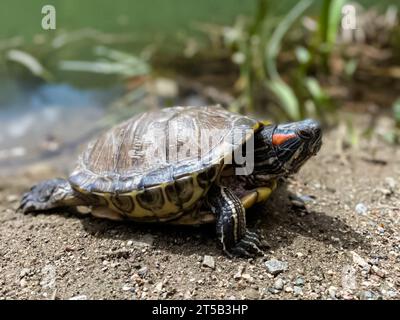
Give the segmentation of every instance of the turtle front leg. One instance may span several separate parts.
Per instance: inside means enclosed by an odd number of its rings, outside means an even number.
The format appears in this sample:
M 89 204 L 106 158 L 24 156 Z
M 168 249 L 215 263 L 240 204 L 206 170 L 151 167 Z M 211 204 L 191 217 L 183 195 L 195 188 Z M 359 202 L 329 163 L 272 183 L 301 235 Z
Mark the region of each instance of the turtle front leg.
M 256 255 L 262 255 L 263 251 L 260 249 L 261 243 L 257 234 L 248 230 L 246 226 L 246 222 L 245 209 L 241 201 L 232 191 L 227 188 L 222 186 L 215 185 L 209 190 L 207 202 L 210 207 L 210 209 L 216 216 L 216 232 L 224 251 L 229 255 L 236 255 L 250 257 Z
M 72 206 L 87 205 L 84 200 L 79 197 L 78 193 L 74 191 L 68 181 L 58 178 L 56 179 L 46 180 L 32 187 L 31 190 L 23 195 L 20 205 L 18 209 L 25 213 L 40 211 L 43 211 L 60 207 L 67 207 Z

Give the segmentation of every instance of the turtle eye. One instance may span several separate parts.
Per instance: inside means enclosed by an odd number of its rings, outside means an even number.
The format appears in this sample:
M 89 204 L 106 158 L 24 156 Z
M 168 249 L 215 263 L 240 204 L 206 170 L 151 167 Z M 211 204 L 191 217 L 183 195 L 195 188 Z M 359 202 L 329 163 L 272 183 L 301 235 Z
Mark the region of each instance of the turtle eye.
M 299 129 L 297 132 L 298 136 L 305 139 L 310 139 L 312 135 L 311 134 L 310 130 L 306 129 Z

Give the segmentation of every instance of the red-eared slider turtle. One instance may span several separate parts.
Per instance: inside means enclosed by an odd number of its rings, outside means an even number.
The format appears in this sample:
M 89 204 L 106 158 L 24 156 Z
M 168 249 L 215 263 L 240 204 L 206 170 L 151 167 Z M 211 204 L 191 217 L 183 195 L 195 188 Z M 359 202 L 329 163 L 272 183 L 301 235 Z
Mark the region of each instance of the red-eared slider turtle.
M 68 179 L 53 179 L 39 183 L 23 196 L 20 207 L 24 213 L 79 205 L 91 206 L 93 216 L 115 219 L 130 219 L 147 222 L 166 222 L 180 224 L 197 224 L 215 222 L 218 238 L 225 252 L 247 256 L 260 252 L 260 242 L 258 236 L 246 228 L 245 209 L 256 203 L 266 200 L 275 186 L 276 179 L 296 172 L 309 157 L 317 153 L 321 145 L 321 130 L 319 124 L 312 120 L 276 125 L 270 124 L 228 111 L 219 106 L 205 107 L 176 107 L 140 114 L 111 129 L 89 144 L 81 156 L 77 166 Z

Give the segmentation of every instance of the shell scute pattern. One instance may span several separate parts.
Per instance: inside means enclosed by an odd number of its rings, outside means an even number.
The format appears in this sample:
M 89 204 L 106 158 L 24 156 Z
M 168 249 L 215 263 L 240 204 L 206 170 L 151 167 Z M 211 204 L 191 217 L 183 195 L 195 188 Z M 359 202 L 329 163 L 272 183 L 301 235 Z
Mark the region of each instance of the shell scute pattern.
M 105 200 L 110 208 L 132 218 L 161 219 L 172 219 L 193 206 L 205 195 L 213 181 L 217 178 L 222 169 L 224 159 L 231 154 L 236 145 L 223 144 L 218 140 L 201 155 L 186 153 L 185 148 L 196 149 L 199 134 L 203 135 L 205 139 L 212 138 L 212 129 L 219 129 L 220 138 L 231 135 L 234 129 L 241 128 L 252 130 L 258 126 L 257 121 L 240 115 L 233 114 L 218 106 L 211 107 L 177 107 L 139 115 L 113 128 L 91 143 L 81 157 L 77 167 L 68 180 L 72 185 L 86 194 L 94 193 Z M 177 156 L 180 151 L 183 155 Z

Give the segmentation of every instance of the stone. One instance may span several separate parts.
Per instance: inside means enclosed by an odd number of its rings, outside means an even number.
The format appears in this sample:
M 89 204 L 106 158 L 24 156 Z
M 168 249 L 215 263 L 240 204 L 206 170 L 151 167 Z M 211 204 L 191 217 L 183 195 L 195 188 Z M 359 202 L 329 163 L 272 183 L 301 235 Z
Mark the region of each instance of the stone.
M 213 257 L 208 255 L 204 255 L 202 265 L 208 267 L 212 269 L 215 269 L 215 261 Z
M 334 286 L 330 286 L 328 289 L 328 293 L 330 297 L 330 298 L 335 299 L 336 299 L 337 289 L 338 288 Z
M 380 269 L 376 266 L 374 266 L 376 265 L 372 266 L 372 272 L 381 278 L 385 278 L 386 274 L 386 272 L 384 270 Z
M 285 292 L 290 293 L 294 291 L 294 289 L 292 287 L 288 286 L 284 289 Z
M 254 282 L 254 278 L 249 274 L 247 273 L 243 273 L 241 277 L 247 281 L 250 282 Z
M 299 295 L 303 295 L 303 292 L 301 287 L 299 286 L 295 286 L 294 285 L 293 290 L 294 295 L 299 296 Z
M 368 262 L 355 252 L 354 251 L 350 251 L 351 256 L 352 254 L 353 262 L 355 263 L 361 267 L 365 269 L 369 270 L 370 266 L 368 263 Z
M 24 278 L 23 277 L 20 281 L 20 286 L 23 288 L 27 286 L 27 280 Z
M 158 282 L 155 287 L 155 289 L 159 292 L 161 292 L 163 288 L 163 282 Z
M 363 300 L 373 300 L 374 298 L 374 294 L 370 291 L 363 291 L 360 296 L 360 299 Z
M 74 296 L 68 299 L 69 300 L 88 300 L 87 296 L 85 295 L 76 295 L 78 296 Z
M 368 207 L 364 204 L 362 203 L 358 203 L 355 208 L 356 213 L 362 215 L 367 215 L 368 211 Z
M 138 239 L 134 239 L 127 241 L 127 245 L 130 246 L 132 246 L 140 248 L 145 248 L 152 247 L 154 242 L 154 237 L 150 234 L 146 234 L 144 235 Z
M 243 270 L 244 272 L 244 267 L 242 266 L 240 266 L 237 273 L 232 277 L 236 280 L 239 280 L 242 276 Z
M 128 285 L 124 285 L 122 288 L 123 291 L 129 291 L 133 288 L 132 287 Z
M 272 259 L 265 262 L 265 266 L 268 272 L 273 275 L 276 275 L 287 270 L 288 268 L 288 264 L 287 262 L 283 262 L 275 259 Z
M 259 295 L 260 297 L 258 290 L 251 288 L 249 288 L 245 290 L 244 294 L 247 299 L 250 299 L 254 300 L 259 299 Z
M 304 280 L 302 277 L 297 277 L 296 282 L 295 280 L 295 285 L 298 286 L 304 286 L 305 281 Z
M 148 272 L 148 268 L 145 266 L 143 267 L 138 270 L 138 274 L 140 277 L 145 278 L 147 276 Z
M 342 270 L 342 286 L 345 291 L 350 291 L 356 289 L 357 286 L 356 281 L 356 269 L 350 265 L 345 265 Z
M 280 278 L 278 278 L 274 283 L 274 284 L 273 288 L 280 291 L 283 290 L 284 286 L 284 281 Z
M 267 291 L 273 294 L 278 294 L 281 290 L 276 289 L 272 287 L 271 287 L 267 289 Z

